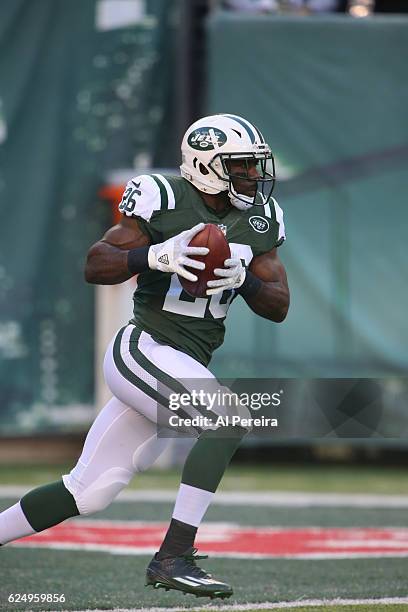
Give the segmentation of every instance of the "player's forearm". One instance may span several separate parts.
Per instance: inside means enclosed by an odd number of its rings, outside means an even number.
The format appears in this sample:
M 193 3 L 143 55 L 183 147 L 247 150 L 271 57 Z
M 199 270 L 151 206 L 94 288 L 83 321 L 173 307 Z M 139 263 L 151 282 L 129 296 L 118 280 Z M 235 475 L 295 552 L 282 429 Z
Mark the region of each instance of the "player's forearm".
M 240 292 L 250 307 L 256 314 L 260 316 L 276 322 L 282 322 L 286 317 L 289 308 L 290 298 L 288 289 L 284 284 L 279 281 L 267 282 L 258 279 L 252 274 L 253 286 L 246 290 L 245 284 Z
M 141 247 L 130 251 L 121 249 L 103 241 L 100 241 L 91 247 L 88 253 L 85 269 L 85 278 L 88 283 L 106 285 L 112 285 L 121 283 L 127 280 L 137 273 L 147 269 L 147 255 L 148 247 Z M 129 266 L 129 254 L 133 255 L 133 266 Z M 136 259 L 136 266 L 134 264 Z

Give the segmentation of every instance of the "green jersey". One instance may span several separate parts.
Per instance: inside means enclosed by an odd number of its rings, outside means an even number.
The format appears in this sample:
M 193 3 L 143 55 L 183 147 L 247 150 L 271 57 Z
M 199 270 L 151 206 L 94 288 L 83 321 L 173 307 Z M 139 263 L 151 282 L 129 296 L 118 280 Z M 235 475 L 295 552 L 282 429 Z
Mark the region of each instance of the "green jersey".
M 282 210 L 273 198 L 264 206 L 257 206 L 243 212 L 232 206 L 220 213 L 207 206 L 197 190 L 183 177 L 154 174 L 138 176 L 128 182 L 119 207 L 122 214 L 136 218 L 142 231 L 147 234 L 153 244 L 160 243 L 201 222 L 215 224 L 223 230 L 229 243 L 232 256 L 240 259 L 247 268 L 254 257 L 264 253 L 281 244 L 285 238 Z M 177 275 L 155 271 L 148 271 L 138 275 L 137 286 L 134 296 L 134 317 L 131 322 L 150 334 L 155 341 L 166 344 L 190 355 L 204 365 L 209 363 L 213 351 L 222 344 L 225 332 L 224 321 L 231 303 L 237 294 L 233 289 L 208 297 L 193 298 L 183 290 Z

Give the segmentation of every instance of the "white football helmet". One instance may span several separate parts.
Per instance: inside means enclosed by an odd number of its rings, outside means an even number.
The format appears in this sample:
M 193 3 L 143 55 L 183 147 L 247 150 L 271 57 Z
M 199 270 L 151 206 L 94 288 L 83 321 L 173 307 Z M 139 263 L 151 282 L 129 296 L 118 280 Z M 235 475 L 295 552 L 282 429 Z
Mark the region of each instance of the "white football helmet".
M 227 190 L 232 204 L 241 210 L 245 210 L 255 205 L 265 205 L 270 199 L 275 181 L 275 173 L 274 160 L 271 150 L 261 133 L 255 126 L 243 118 L 235 115 L 225 114 L 218 114 L 200 119 L 191 125 L 187 130 L 184 136 L 181 147 L 182 156 L 181 175 L 199 190 L 209 194 L 217 194 Z M 235 175 L 230 172 L 228 161 L 235 160 L 258 160 L 258 171 L 259 177 L 255 180 L 244 175 Z M 256 182 L 255 194 L 250 196 L 236 192 L 233 183 L 233 178 Z

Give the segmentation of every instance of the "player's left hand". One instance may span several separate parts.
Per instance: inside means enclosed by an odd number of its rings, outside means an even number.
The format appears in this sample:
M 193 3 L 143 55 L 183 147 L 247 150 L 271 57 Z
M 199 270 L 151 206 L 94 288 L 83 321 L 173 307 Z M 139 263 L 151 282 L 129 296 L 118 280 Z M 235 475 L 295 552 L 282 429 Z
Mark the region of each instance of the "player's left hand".
M 211 280 L 207 282 L 207 287 L 206 296 L 214 295 L 223 291 L 239 288 L 244 282 L 246 274 L 246 270 L 242 264 L 241 259 L 235 258 L 225 259 L 224 268 L 218 268 L 214 269 L 214 275 L 221 277 L 219 280 Z

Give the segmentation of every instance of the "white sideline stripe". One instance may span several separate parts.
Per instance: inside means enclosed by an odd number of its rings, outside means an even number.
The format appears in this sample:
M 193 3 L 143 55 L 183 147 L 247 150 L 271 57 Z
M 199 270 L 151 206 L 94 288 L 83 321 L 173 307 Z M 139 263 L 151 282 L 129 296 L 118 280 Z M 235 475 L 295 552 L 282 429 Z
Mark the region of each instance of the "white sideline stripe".
M 408 552 L 396 552 L 369 553 L 310 553 L 288 554 L 246 553 L 241 553 L 211 552 L 211 558 L 225 558 L 251 560 L 286 559 L 309 560 L 367 559 L 380 558 L 408 558 Z M 133 549 L 128 547 L 113 546 L 109 544 L 97 544 L 67 543 L 59 542 L 53 543 L 43 542 L 39 543 L 35 542 L 17 542 L 6 545 L 15 548 L 42 548 L 46 549 L 94 552 L 105 552 L 113 555 L 138 556 L 151 556 L 156 552 L 156 548 L 147 546 Z
M 220 492 L 215 494 L 212 505 L 238 506 L 243 505 L 250 506 L 283 507 L 348 507 L 371 508 L 408 508 L 408 495 L 354 494 L 330 493 L 276 492 L 268 493 L 256 492 Z M 115 501 L 122 502 L 175 502 L 177 490 L 159 490 L 141 489 L 135 490 L 122 491 Z M 17 486 L 5 485 L 0 487 L 0 498 L 18 498 L 34 488 L 34 485 L 23 485 Z
M 163 607 L 137 608 L 128 609 L 118 608 L 113 609 L 109 612 L 193 612 L 199 608 L 203 610 L 216 611 L 225 612 L 223 611 L 244 612 L 250 610 L 293 609 L 304 607 L 323 607 L 359 605 L 393 605 L 408 604 L 408 598 L 402 598 L 396 597 L 394 598 L 364 599 L 344 599 L 338 598 L 330 600 L 323 600 L 319 599 L 313 600 L 298 600 L 294 601 L 254 603 L 225 605 L 209 605 L 203 604 L 192 607 L 177 607 L 167 608 Z M 88 610 L 78 610 L 73 612 L 108 612 L 110 611 L 98 609 Z

